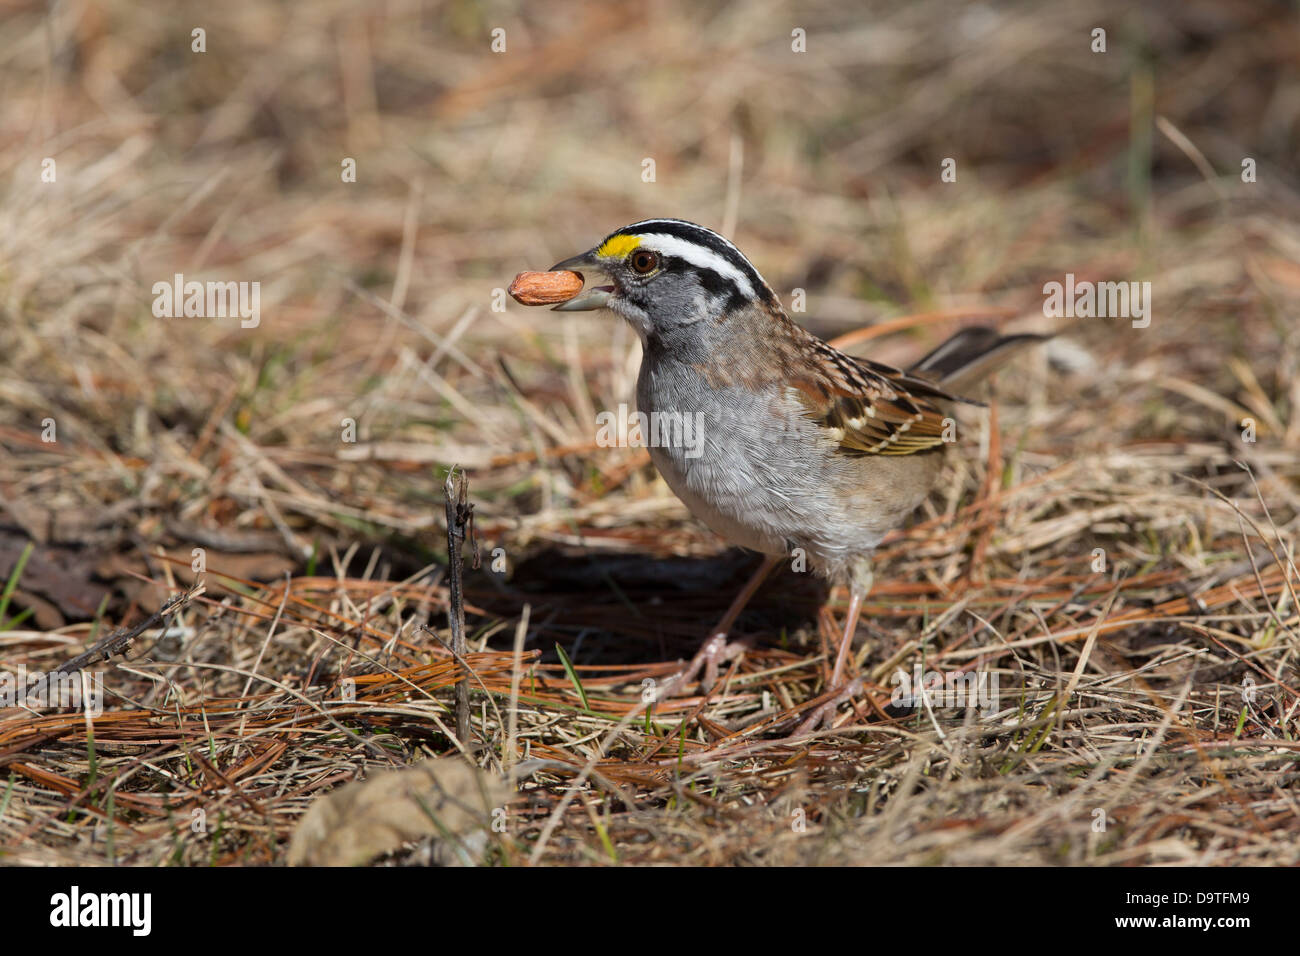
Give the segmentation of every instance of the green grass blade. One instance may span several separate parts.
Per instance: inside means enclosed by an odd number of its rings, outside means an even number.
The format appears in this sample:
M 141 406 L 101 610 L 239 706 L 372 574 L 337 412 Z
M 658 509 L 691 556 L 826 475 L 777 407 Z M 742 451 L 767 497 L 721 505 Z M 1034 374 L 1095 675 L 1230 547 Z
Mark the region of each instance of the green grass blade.
M 583 709 L 590 714 L 591 710 L 586 693 L 570 659 L 562 647 L 557 642 L 556 650 L 566 673 L 576 689 L 581 701 Z
M 15 590 L 28 560 L 34 549 L 34 543 L 29 541 L 25 546 L 12 571 L 0 596 L 0 630 L 5 630 L 17 622 L 4 623 L 11 597 Z

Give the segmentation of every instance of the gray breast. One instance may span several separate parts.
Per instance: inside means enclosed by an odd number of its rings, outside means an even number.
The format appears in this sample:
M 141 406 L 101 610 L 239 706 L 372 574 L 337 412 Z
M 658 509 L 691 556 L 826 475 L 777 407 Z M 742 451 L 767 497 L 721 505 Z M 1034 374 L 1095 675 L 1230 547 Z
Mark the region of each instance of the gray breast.
M 802 546 L 814 565 L 830 566 L 877 543 L 864 537 L 862 525 L 845 514 L 840 501 L 828 493 L 826 470 L 833 447 L 804 414 L 801 405 L 783 392 L 756 393 L 740 386 L 712 387 L 689 367 L 644 363 L 638 382 L 638 409 L 655 421 L 690 420 L 694 442 L 665 442 L 650 448 L 651 458 L 671 488 L 697 518 L 731 543 L 769 554 L 783 554 Z

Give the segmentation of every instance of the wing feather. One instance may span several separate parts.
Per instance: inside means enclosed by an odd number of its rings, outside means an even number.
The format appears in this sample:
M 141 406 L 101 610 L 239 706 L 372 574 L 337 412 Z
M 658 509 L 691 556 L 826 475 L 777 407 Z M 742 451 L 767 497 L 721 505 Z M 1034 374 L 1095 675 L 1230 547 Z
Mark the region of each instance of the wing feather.
M 941 390 L 933 382 L 882 364 L 849 356 L 810 336 L 816 360 L 808 364 L 809 374 L 793 383 L 811 418 L 827 429 L 828 434 L 847 454 L 910 455 L 943 445 L 946 414 L 941 403 L 962 400 Z

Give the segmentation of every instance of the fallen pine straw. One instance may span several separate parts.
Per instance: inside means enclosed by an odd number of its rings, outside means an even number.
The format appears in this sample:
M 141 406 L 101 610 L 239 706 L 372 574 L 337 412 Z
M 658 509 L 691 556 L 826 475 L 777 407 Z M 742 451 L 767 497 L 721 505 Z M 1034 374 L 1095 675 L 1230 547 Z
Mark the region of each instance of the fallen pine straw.
M 210 53 L 181 56 L 164 20 L 75 4 L 16 9 L 9 18 L 0 238 L 0 582 L 13 589 L 0 626 L 0 674 L 51 672 L 184 594 L 193 597 L 84 676 L 105 690 L 102 715 L 0 701 L 0 861 L 26 865 L 279 865 L 314 800 L 433 758 L 470 761 L 507 796 L 460 862 L 524 864 L 1298 865 L 1300 581 L 1300 200 L 1293 135 L 1275 105 L 1297 101 L 1291 10 L 1213 2 L 1152 12 L 1121 1 L 957 11 L 943 3 L 801 6 L 809 52 L 792 56 L 781 20 L 671 3 L 662 17 L 576 5 L 565 19 L 507 3 L 510 54 L 491 54 L 475 17 L 399 4 L 370 11 L 329 0 L 291 9 L 241 1 L 212 8 Z M 676 213 L 728 232 L 813 331 L 881 362 L 905 365 L 966 322 L 1057 334 L 1006 369 L 958 423 L 960 439 L 930 500 L 880 548 L 852 665 L 865 690 L 818 735 L 791 732 L 830 696 L 825 682 L 845 601 L 807 573 L 778 568 L 734 629 L 750 648 L 714 685 L 657 700 L 753 568 L 687 515 L 639 449 L 597 443 L 595 415 L 634 399 L 640 343 L 611 316 L 521 309 L 504 296 L 510 277 L 580 252 L 623 223 Z M 261 282 L 262 323 L 153 316 L 150 288 L 181 271 L 190 279 Z M 1044 285 L 1069 273 L 1084 281 L 1151 281 L 1152 322 L 1044 316 Z M 481 564 L 464 566 L 465 669 L 453 658 L 443 487 L 454 462 L 468 478 Z M 989 706 L 899 705 L 899 675 L 997 681 Z M 386 844 L 381 864 L 426 863 L 436 855 L 421 821 L 408 818 Z M 1085 49 L 1097 23 L 1123 23 L 1105 57 Z M 455 729 L 453 688 L 467 673 L 469 734 Z M 58 160 L 58 183 L 33 182 L 43 156 Z M 343 156 L 357 159 L 357 182 L 339 181 Z M 936 175 L 947 156 L 958 159 L 957 183 Z M 653 155 L 659 181 L 642 182 L 641 157 Z M 1258 182 L 1241 180 L 1243 156 L 1258 161 Z

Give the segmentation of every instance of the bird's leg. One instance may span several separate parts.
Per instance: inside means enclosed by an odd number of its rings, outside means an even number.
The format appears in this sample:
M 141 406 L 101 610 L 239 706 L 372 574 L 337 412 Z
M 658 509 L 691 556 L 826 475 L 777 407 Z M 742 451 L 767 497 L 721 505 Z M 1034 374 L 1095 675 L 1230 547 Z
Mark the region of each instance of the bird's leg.
M 720 638 L 725 639 L 741 614 L 765 579 L 780 561 L 782 556 L 778 555 L 765 555 L 762 562 L 734 599 L 710 636 L 711 641 Z
M 744 645 L 739 642 L 728 643 L 727 638 L 736 621 L 763 582 L 781 559 L 781 555 L 767 555 L 736 597 L 692 660 L 686 671 L 671 679 L 669 693 L 693 681 L 703 667 L 705 673 L 703 684 L 705 688 L 710 687 L 716 682 L 720 663 L 731 660 L 744 651 Z
M 863 602 L 873 583 L 873 576 L 869 559 L 864 559 L 854 566 L 850 578 L 850 600 L 845 627 L 840 642 L 828 690 L 836 693 L 831 700 L 815 709 L 811 715 L 798 727 L 796 734 L 811 732 L 824 720 L 828 723 L 832 720 L 837 706 L 861 690 L 861 680 L 855 680 L 845 685 L 844 676 Z
M 845 628 L 840 643 L 832 675 L 831 686 L 836 688 L 841 685 L 847 660 L 850 655 L 853 639 L 860 616 L 862 604 L 867 593 L 855 583 L 850 586 L 850 600 Z

